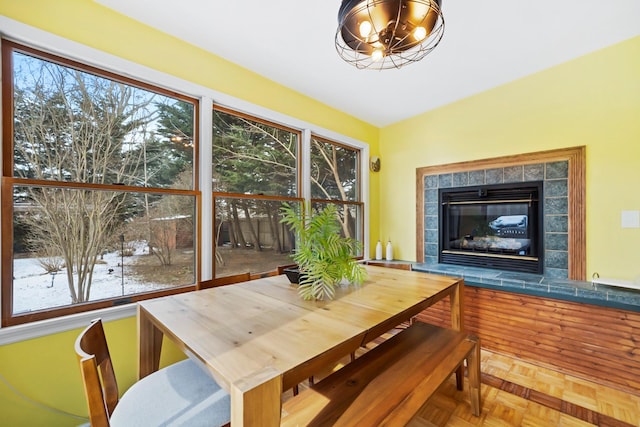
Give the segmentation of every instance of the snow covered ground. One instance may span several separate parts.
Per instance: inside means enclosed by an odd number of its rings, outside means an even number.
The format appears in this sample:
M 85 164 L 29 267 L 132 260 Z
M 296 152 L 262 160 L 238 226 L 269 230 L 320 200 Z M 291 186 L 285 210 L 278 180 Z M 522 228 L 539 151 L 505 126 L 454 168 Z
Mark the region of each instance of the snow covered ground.
M 71 299 L 67 281 L 67 270 L 63 269 L 55 275 L 48 274 L 39 263 L 37 258 L 14 259 L 14 314 L 54 307 L 65 306 L 71 304 Z M 127 265 L 133 264 L 135 257 L 143 255 L 144 245 L 139 245 L 133 256 L 124 257 L 124 283 L 122 279 L 121 258 L 118 251 L 105 254 L 101 263 L 97 264 L 94 269 L 90 297 L 91 301 L 144 292 L 166 287 L 166 285 L 137 282 L 135 278 L 129 276 Z

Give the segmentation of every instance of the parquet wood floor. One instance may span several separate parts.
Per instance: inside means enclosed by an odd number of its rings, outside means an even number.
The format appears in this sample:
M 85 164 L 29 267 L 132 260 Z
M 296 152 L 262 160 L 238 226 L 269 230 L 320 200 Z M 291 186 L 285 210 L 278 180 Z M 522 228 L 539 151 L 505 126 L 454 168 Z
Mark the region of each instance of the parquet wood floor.
M 476 426 L 499 427 L 514 426 L 545 427 L 549 426 L 578 427 L 596 426 L 605 427 L 640 427 L 640 396 L 634 395 L 564 374 L 510 357 L 482 350 L 482 383 L 483 409 L 480 417 L 473 416 L 470 411 L 468 390 L 465 378 L 465 388 L 462 392 L 456 389 L 454 375 L 449 379 L 409 425 L 413 427 L 465 427 Z M 288 398 L 292 394 L 288 390 L 283 397 Z

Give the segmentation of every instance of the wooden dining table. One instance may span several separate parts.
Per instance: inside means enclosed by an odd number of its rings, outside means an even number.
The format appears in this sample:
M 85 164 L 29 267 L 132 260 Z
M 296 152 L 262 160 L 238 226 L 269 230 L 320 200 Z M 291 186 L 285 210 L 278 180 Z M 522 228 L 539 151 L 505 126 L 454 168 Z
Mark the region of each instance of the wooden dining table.
M 142 301 L 138 303 L 139 378 L 158 370 L 163 336 L 173 341 L 184 353 L 198 361 L 231 396 L 231 426 L 276 426 L 280 425 L 282 392 L 290 388 L 419 313 L 449 295 L 451 306 L 451 327 L 460 331 L 463 327 L 463 279 L 375 266 L 366 266 L 367 278 L 361 286 L 339 286 L 334 299 L 323 301 L 304 301 L 298 294 L 296 285 L 290 284 L 285 275 L 267 277 L 225 286 Z

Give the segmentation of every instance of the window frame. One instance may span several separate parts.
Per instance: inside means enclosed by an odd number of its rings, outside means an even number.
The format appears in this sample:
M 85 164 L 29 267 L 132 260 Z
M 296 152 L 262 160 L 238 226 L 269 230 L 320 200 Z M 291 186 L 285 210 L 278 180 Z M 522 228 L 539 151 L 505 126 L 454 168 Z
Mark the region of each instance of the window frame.
M 15 42 L 3 39 L 1 48 L 2 62 L 2 180 L 0 194 L 2 202 L 1 216 L 2 220 L 1 265 L 1 303 L 0 307 L 3 326 L 10 326 L 119 305 L 162 296 L 195 290 L 200 278 L 200 246 L 199 233 L 194 233 L 194 280 L 192 284 L 177 286 L 170 289 L 140 293 L 81 303 L 47 308 L 25 313 L 13 313 L 13 277 L 14 257 L 13 220 L 14 216 L 13 187 L 18 186 L 41 187 L 78 190 L 109 191 L 126 194 L 137 193 L 189 196 L 194 198 L 196 219 L 194 226 L 194 232 L 197 228 L 201 210 L 201 204 L 198 178 L 199 162 L 198 152 L 199 138 L 199 115 L 200 104 L 198 99 L 178 93 L 70 59 Z M 130 185 L 72 182 L 36 179 L 18 177 L 14 175 L 14 73 L 13 52 L 21 53 L 68 68 L 85 72 L 107 79 L 189 103 L 194 106 L 194 131 L 193 168 L 192 188 L 188 190 L 174 188 L 142 187 Z
M 349 204 L 361 204 L 363 195 L 362 192 L 362 152 L 355 148 L 346 144 L 331 140 L 331 139 L 311 133 L 311 139 L 315 139 L 323 143 L 333 145 L 348 150 L 357 152 L 356 178 L 358 185 L 356 193 L 356 200 L 325 199 L 311 197 L 311 201 L 331 201 Z
M 356 258 L 363 259 L 366 253 L 365 236 L 365 203 L 362 201 L 363 197 L 362 187 L 363 189 L 363 174 L 362 170 L 363 160 L 363 153 L 356 148 L 346 144 L 315 134 L 311 134 L 310 139 L 315 139 L 323 143 L 329 144 L 349 150 L 356 151 L 358 152 L 356 169 L 356 178 L 358 188 L 356 192 L 356 200 L 324 199 L 311 197 L 309 200 L 312 204 L 334 204 L 338 206 L 345 205 L 350 206 L 354 206 L 362 212 L 363 218 L 360 224 L 360 230 L 357 230 L 356 235 L 352 237 L 362 242 L 363 246 L 363 254 L 362 254 Z
M 303 180 L 301 164 L 301 154 L 303 150 L 303 146 L 302 142 L 303 138 L 303 131 L 290 126 L 272 121 L 224 106 L 214 102 L 211 109 L 212 117 L 215 110 L 231 115 L 232 115 L 259 123 L 265 125 L 275 127 L 298 135 L 296 167 L 296 185 L 297 195 L 293 198 L 301 196 L 302 190 L 301 185 Z M 218 192 L 214 191 L 215 194 L 234 194 L 240 196 L 245 196 L 245 194 L 238 193 Z M 285 196 L 273 195 L 269 197 L 290 199 L 292 196 Z M 257 193 L 252 196 L 262 196 L 262 194 Z M 213 137 L 211 143 L 213 147 Z

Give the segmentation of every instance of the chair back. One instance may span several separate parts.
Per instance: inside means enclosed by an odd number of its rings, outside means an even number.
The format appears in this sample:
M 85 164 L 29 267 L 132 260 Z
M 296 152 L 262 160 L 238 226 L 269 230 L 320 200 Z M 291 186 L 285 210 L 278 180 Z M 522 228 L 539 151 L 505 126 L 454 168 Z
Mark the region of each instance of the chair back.
M 76 338 L 75 349 L 81 371 L 85 394 L 88 406 L 90 422 L 92 427 L 106 427 L 110 426 L 109 419 L 118 402 L 119 397 L 116 379 L 101 319 L 96 319 Z
M 283 270 L 290 268 L 297 267 L 297 264 L 289 264 L 287 265 L 281 265 L 277 266 L 276 273 L 278 275 L 284 274 L 286 272 Z
M 411 271 L 412 269 L 412 264 L 408 263 L 389 262 L 381 261 L 375 261 L 369 260 L 365 262 L 367 265 L 378 266 L 403 270 Z
M 198 286 L 198 290 L 201 290 L 221 286 L 244 282 L 251 280 L 250 272 L 248 272 L 231 275 L 219 277 L 205 282 L 200 282 Z

